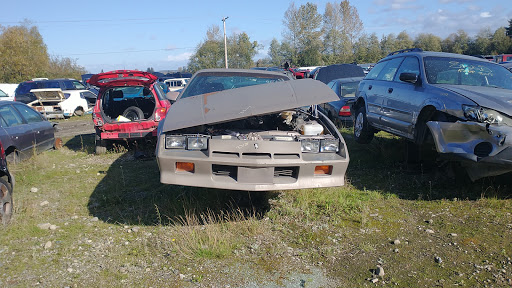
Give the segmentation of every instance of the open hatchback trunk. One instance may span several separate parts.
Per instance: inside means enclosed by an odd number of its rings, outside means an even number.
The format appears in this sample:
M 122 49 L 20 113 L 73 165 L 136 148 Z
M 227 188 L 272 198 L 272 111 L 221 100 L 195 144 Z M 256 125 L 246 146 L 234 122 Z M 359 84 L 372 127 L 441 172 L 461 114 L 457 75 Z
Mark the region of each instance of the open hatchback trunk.
M 60 103 L 65 100 L 64 94 L 60 88 L 48 88 L 44 89 L 34 89 L 30 90 L 37 98 L 37 99 L 27 104 L 32 107 L 37 111 L 45 115 L 47 119 L 54 118 L 64 118 L 63 110 L 61 108 L 59 104 Z

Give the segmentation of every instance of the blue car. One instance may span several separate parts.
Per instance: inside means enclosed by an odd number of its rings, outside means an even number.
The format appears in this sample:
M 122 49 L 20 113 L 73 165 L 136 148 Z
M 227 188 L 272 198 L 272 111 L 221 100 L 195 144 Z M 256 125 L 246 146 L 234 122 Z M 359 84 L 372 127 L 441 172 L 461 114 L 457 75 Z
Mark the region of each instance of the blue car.
M 355 100 L 355 93 L 359 83 L 364 77 L 353 77 L 351 78 L 341 78 L 330 81 L 327 85 L 330 88 L 338 95 L 339 99 L 340 100 L 336 101 L 325 103 L 319 105 L 325 112 L 332 121 L 338 126 L 342 127 L 353 126 L 353 117 L 351 114 L 350 107 L 351 103 Z

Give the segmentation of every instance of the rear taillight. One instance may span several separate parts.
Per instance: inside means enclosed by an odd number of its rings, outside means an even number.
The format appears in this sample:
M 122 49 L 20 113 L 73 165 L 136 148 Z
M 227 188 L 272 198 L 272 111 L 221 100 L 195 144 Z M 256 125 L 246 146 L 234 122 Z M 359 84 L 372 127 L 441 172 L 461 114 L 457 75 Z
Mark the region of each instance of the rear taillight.
M 343 106 L 339 111 L 339 116 L 351 116 L 350 107 L 351 106 Z
M 93 121 L 96 126 L 101 126 L 103 125 L 103 121 L 100 114 L 98 113 L 93 113 L 92 115 Z
M 165 117 L 167 110 L 165 107 L 160 107 L 162 108 L 157 108 L 156 112 L 155 113 L 155 121 L 160 121 L 165 118 Z
M 5 159 L 6 157 L 4 148 L 1 142 L 0 143 L 0 157 L 1 159 Z

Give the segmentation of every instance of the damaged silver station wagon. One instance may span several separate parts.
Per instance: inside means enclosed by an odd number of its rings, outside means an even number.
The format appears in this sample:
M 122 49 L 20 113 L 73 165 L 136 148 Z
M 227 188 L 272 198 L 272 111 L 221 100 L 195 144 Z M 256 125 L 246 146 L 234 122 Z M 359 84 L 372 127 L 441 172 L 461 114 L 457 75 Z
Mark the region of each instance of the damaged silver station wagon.
M 336 186 L 344 185 L 346 170 L 350 160 L 345 142 L 335 125 L 323 114 L 316 109 L 316 104 L 337 100 L 337 95 L 323 83 L 313 80 L 292 80 L 284 74 L 266 71 L 230 69 L 208 69 L 197 72 L 169 110 L 164 122 L 159 125 L 156 153 L 162 183 L 169 184 L 239 190 L 261 191 Z
M 424 51 L 416 48 L 393 52 L 378 62 L 359 85 L 355 104 L 351 107 L 355 116 L 354 135 L 358 143 L 369 143 L 376 131 L 381 130 L 409 139 L 417 144 L 433 141 L 437 151 L 442 158 L 459 161 L 466 169 L 470 178 L 474 180 L 484 177 L 503 174 L 512 171 L 512 73 L 500 65 L 478 58 L 456 54 Z

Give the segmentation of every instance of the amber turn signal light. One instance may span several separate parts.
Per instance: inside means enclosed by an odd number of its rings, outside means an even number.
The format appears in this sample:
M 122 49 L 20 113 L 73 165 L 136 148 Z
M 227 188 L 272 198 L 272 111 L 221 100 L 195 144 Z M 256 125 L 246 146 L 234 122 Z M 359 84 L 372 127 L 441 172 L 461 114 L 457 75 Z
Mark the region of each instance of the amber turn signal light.
M 331 175 L 332 171 L 332 166 L 330 165 L 324 165 L 320 166 L 316 166 L 315 168 L 314 175 Z
M 194 173 L 194 163 L 186 162 L 176 162 L 176 172 L 185 172 Z

